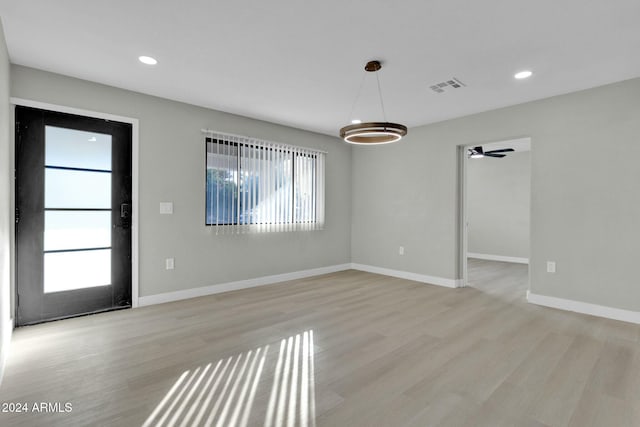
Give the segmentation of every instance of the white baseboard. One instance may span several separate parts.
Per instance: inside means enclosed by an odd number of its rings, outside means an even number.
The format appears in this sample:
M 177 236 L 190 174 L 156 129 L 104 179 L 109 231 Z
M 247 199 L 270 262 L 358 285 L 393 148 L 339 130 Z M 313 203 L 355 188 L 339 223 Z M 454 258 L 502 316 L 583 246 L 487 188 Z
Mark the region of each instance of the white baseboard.
M 294 272 L 268 276 L 201 287 L 160 294 L 145 296 L 138 298 L 138 306 L 145 306 L 170 302 L 231 291 L 261 286 L 292 280 L 300 279 L 330 273 L 347 270 L 351 268 L 351 264 L 346 264 L 336 265 Z
M 2 333 L 2 347 L 0 353 L 0 386 L 1 386 L 4 374 L 6 363 L 10 349 L 12 334 L 14 327 L 14 320 L 15 319 L 11 318 L 4 327 Z
M 499 255 L 485 254 L 467 252 L 467 258 L 473 258 L 494 261 L 507 262 L 514 263 L 529 264 L 529 259 L 527 258 L 506 256 Z
M 534 294 L 527 290 L 527 301 L 533 304 L 590 315 L 605 318 L 633 323 L 640 324 L 640 312 L 621 309 L 589 303 L 566 299 L 542 295 Z
M 356 263 L 352 263 L 351 268 L 355 270 L 365 271 L 367 272 L 395 277 L 412 280 L 445 287 L 454 288 L 462 287 L 464 282 L 460 279 L 451 279 L 425 275 L 403 271 L 396 270 L 361 264 Z

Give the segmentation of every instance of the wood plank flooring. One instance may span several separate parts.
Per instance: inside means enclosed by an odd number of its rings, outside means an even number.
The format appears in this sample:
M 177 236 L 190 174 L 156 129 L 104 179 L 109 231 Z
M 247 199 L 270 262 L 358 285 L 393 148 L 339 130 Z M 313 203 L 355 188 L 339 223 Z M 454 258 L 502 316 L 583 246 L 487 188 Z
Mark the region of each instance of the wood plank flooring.
M 30 413 L 0 413 L 0 425 L 9 426 L 327 426 L 640 426 L 640 326 L 526 304 L 527 265 L 469 260 L 470 288 L 451 289 L 357 271 L 349 271 L 167 304 L 65 320 L 16 330 L 0 394 L 0 403 L 27 403 Z M 72 412 L 34 412 L 33 403 L 71 403 Z

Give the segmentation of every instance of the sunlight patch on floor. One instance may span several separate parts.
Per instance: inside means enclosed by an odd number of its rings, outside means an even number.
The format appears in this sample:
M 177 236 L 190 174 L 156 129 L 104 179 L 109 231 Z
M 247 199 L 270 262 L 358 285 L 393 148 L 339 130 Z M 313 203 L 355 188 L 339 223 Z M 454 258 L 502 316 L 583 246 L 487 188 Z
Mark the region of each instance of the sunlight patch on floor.
M 267 390 L 268 376 L 261 381 L 269 357 L 275 358 L 277 354 L 269 354 L 269 345 L 183 372 L 146 420 L 142 427 L 184 427 L 191 426 L 246 427 L 250 420 L 264 419 L 264 427 L 315 427 L 315 395 L 313 331 L 311 330 L 281 340 L 270 386 Z M 268 394 L 257 400 L 261 391 Z

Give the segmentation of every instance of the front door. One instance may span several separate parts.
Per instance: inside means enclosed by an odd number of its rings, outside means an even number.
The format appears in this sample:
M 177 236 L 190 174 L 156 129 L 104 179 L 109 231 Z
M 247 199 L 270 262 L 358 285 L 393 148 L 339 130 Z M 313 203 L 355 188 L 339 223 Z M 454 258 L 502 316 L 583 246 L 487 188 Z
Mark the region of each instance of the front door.
M 24 325 L 131 306 L 131 125 L 122 123 L 24 107 L 16 107 L 16 246 L 17 260 L 16 289 L 17 325 Z

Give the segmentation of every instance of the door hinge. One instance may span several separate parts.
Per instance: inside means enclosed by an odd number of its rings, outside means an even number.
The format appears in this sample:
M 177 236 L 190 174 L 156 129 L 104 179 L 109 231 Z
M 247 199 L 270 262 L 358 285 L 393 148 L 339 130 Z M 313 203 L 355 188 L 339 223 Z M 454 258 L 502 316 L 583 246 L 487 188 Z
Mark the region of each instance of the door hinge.
M 19 208 L 15 208 L 15 222 L 16 224 L 19 223 L 20 217 L 20 212 Z
M 16 294 L 16 306 L 17 308 L 20 304 L 20 294 Z

